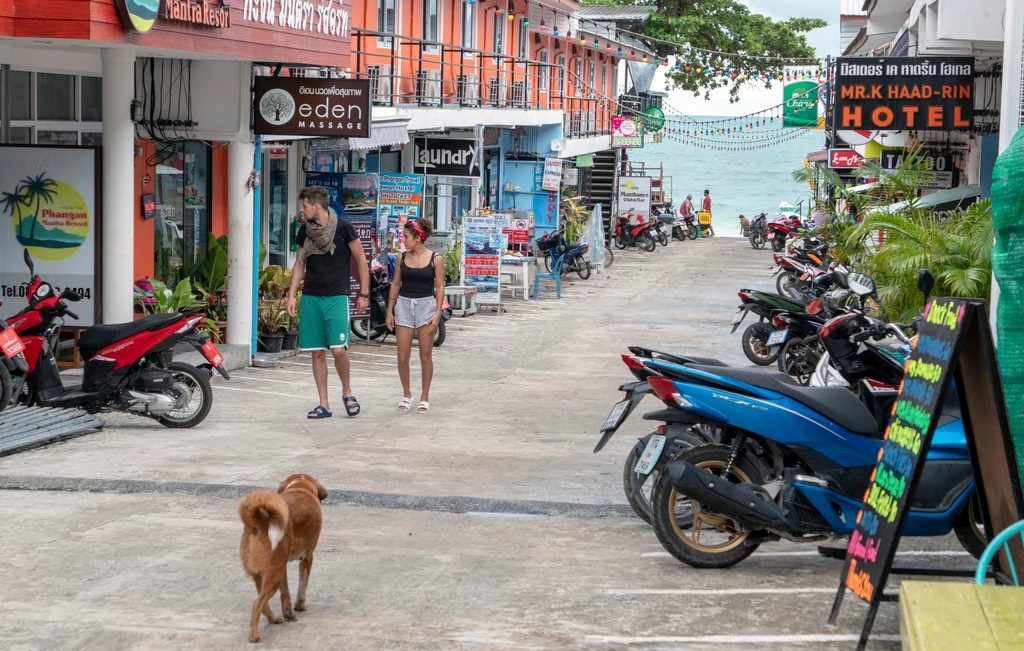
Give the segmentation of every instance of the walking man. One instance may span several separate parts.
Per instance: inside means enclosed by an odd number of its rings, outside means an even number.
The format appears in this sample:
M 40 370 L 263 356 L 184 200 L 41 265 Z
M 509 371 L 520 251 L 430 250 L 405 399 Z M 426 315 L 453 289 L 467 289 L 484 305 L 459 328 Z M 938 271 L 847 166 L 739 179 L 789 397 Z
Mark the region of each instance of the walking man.
M 711 222 L 712 216 L 711 208 L 712 202 L 709 190 L 705 188 L 701 211 L 707 213 L 706 219 L 707 221 L 706 226 L 711 237 L 715 235 Z
M 354 259 L 358 270 L 360 291 L 357 301 L 357 311 L 364 311 L 369 305 L 369 273 L 367 261 L 360 241 L 351 223 L 330 213 L 328 191 L 321 186 L 306 186 L 299 194 L 302 215 L 306 222 L 299 230 L 296 241 L 299 248 L 292 274 L 287 303 L 287 312 L 294 317 L 296 313 L 296 294 L 300 283 L 305 278 L 299 326 L 299 349 L 312 352 L 313 373 L 319 396 L 319 405 L 306 416 L 312 420 L 331 417 L 327 385 L 327 352 L 330 351 L 343 388 L 344 407 L 349 417 L 360 414 L 360 406 L 352 392 L 350 382 L 350 363 L 347 351 L 350 337 L 349 297 L 351 282 L 351 264 Z

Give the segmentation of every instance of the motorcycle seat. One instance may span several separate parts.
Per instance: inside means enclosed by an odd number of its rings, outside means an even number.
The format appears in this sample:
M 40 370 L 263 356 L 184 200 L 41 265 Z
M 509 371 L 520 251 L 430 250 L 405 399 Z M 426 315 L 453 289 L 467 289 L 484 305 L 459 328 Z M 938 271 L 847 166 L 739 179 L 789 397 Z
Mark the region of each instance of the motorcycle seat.
M 150 315 L 132 322 L 113 324 L 94 325 L 87 329 L 81 336 L 78 343 L 79 350 L 98 351 L 108 345 L 117 341 L 145 331 L 164 327 L 183 318 L 180 313 Z
M 788 375 L 777 373 L 769 373 L 746 369 L 693 366 L 693 368 L 749 384 L 756 387 L 783 394 L 797 401 L 854 433 L 876 437 L 880 435 L 878 424 L 874 416 L 853 392 L 843 387 L 804 387 L 795 383 Z

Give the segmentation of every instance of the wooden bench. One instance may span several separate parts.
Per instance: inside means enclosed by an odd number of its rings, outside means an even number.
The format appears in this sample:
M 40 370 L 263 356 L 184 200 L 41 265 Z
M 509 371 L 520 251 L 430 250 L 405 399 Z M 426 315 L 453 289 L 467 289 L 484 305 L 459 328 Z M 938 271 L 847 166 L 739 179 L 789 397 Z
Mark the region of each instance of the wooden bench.
M 81 335 L 87 328 L 65 326 L 61 328 L 58 341 L 57 364 L 58 368 L 78 368 L 82 366 L 78 345 Z M 70 359 L 59 354 L 61 348 L 59 342 L 72 341 L 71 354 Z
M 477 291 L 476 287 L 459 286 L 453 285 L 445 287 L 445 295 L 451 306 L 453 316 L 464 317 L 477 313 L 476 295 Z
M 1024 649 L 1024 589 L 1016 587 L 947 582 L 903 581 L 900 586 L 900 629 L 903 651 L 1007 651 Z

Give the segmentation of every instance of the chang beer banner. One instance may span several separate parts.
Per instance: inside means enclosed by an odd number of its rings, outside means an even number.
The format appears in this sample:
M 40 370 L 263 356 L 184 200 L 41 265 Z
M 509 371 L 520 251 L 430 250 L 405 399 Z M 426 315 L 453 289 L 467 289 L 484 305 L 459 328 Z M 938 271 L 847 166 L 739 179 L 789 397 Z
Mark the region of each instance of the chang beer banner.
M 71 288 L 83 296 L 74 309 L 81 319 L 67 319 L 68 326 L 89 326 L 94 324 L 99 303 L 97 279 L 97 236 L 98 230 L 96 205 L 98 180 L 97 149 L 1 146 L 0 151 L 0 196 L 2 200 L 0 219 L 0 298 L 6 303 L 0 310 L 0 317 L 8 317 L 27 306 L 25 284 L 29 279 L 29 272 L 24 262 L 24 251 L 28 251 L 34 261 L 36 274 L 53 285 L 59 293 Z
M 783 126 L 796 128 L 809 127 L 817 127 L 819 119 L 819 107 L 818 76 L 819 70 L 809 67 L 793 67 L 785 69 L 785 82 L 783 88 L 784 115 Z

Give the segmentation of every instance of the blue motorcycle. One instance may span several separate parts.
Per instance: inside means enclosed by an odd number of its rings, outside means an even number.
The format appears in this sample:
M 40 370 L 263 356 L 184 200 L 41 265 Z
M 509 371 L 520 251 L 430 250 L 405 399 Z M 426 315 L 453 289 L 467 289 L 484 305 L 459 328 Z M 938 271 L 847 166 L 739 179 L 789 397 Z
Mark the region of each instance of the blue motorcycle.
M 673 404 L 693 422 L 717 427 L 718 441 L 680 452 L 655 479 L 651 497 L 651 521 L 661 544 L 676 558 L 693 567 L 725 568 L 744 560 L 762 543 L 782 539 L 798 542 L 817 542 L 852 534 L 871 475 L 876 467 L 891 403 L 872 405 L 870 391 L 858 392 L 842 387 L 802 387 L 781 374 L 698 364 L 681 365 L 655 359 L 642 362 L 658 374 L 647 381 L 660 400 Z M 954 531 L 963 546 L 977 558 L 984 549 L 972 467 L 955 394 L 951 391 L 936 429 L 904 530 L 906 536 L 942 536 Z M 887 336 L 892 327 L 856 313 L 839 316 L 822 327 L 822 337 L 843 344 L 829 348 L 837 362 L 855 383 L 869 383 L 863 375 L 868 355 L 885 355 L 865 342 Z M 873 281 L 856 273 L 847 283 L 862 299 L 874 293 Z M 886 461 L 898 466 L 899 458 Z

